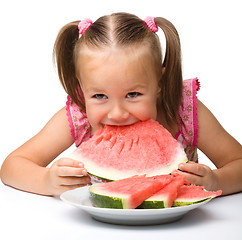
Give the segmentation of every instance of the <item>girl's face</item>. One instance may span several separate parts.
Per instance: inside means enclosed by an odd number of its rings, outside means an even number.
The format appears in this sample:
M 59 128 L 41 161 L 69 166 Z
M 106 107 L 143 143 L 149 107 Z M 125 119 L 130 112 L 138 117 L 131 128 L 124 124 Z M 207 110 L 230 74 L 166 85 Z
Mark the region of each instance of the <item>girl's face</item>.
M 147 53 L 136 50 L 136 52 L 130 53 L 130 51 L 117 49 L 93 50 L 86 49 L 83 54 L 77 65 L 78 78 L 84 95 L 85 100 L 87 117 L 92 127 L 92 131 L 93 133 L 102 126 L 106 125 L 128 125 L 139 121 L 143 121 L 151 118 L 155 120 L 157 116 L 157 110 L 156 106 L 158 94 L 160 90 L 158 86 L 158 80 L 152 64 L 151 59 Z

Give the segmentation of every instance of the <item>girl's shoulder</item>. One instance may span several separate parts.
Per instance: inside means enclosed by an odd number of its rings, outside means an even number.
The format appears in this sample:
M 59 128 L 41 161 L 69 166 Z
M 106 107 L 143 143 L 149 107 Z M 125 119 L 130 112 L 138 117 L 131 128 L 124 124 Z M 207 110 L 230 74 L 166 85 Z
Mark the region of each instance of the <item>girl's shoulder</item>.
M 71 134 L 71 135 L 73 138 L 76 146 L 78 146 L 82 143 L 81 142 L 85 141 L 89 139 L 91 135 L 91 129 L 85 110 L 80 109 L 80 108 L 68 95 L 66 105 L 66 111 L 70 128 Z

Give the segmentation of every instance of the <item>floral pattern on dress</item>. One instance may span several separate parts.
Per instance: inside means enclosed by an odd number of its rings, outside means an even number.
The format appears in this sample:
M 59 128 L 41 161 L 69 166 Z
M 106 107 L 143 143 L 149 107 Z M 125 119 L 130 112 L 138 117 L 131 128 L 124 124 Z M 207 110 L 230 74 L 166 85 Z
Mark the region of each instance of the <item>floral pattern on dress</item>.
M 72 101 L 70 97 L 69 96 L 67 97 L 66 108 L 67 114 L 70 128 L 72 137 L 73 137 L 76 147 L 77 147 L 84 141 L 88 140 L 91 136 L 91 129 L 90 124 L 87 118 L 87 116 L 85 110 L 80 110 L 79 106 L 73 101 Z
M 182 145 L 184 149 L 189 161 L 191 161 L 198 162 L 197 147 L 198 128 L 197 113 L 197 92 L 200 88 L 200 83 L 197 78 L 192 79 L 184 80 L 183 85 L 182 102 L 179 109 L 179 131 L 176 136 L 176 138 Z

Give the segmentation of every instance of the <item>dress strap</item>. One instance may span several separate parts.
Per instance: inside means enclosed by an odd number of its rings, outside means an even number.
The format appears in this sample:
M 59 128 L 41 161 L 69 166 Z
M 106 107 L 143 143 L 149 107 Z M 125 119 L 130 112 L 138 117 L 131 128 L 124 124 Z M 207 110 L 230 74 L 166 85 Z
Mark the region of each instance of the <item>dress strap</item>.
M 79 146 L 81 142 L 88 140 L 90 137 L 91 128 L 87 118 L 86 113 L 84 110 L 80 110 L 79 106 L 68 96 L 67 95 L 66 110 L 67 114 L 70 128 L 71 134 L 77 147 Z
M 182 102 L 179 109 L 179 131 L 176 137 L 176 138 L 183 146 L 188 156 L 189 161 L 190 160 L 197 161 L 197 157 L 195 157 L 196 153 L 197 140 L 198 136 L 198 131 L 197 108 L 197 91 L 199 91 L 200 87 L 200 83 L 198 79 L 194 77 L 194 79 L 183 80 L 183 85 Z

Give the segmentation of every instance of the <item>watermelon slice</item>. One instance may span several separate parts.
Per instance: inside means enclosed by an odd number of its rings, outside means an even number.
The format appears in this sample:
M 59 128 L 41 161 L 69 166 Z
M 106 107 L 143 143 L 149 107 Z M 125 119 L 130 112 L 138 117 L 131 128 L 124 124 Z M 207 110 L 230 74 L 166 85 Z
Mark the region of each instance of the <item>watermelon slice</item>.
M 183 185 L 188 183 L 183 175 L 179 175 L 175 176 L 171 175 L 163 175 L 151 177 L 147 177 L 143 176 L 136 176 L 111 182 L 93 184 L 89 189 L 90 195 L 90 199 L 94 206 L 104 208 L 111 208 L 130 209 L 139 208 L 152 209 L 174 207 L 184 206 L 199 203 L 218 196 L 221 195 L 222 191 L 205 191 L 203 186 L 189 185 Z
M 89 189 L 90 195 L 90 199 L 94 206 L 104 208 L 134 209 L 140 205 L 144 200 L 148 198 L 154 194 L 169 183 L 170 183 L 175 176 L 169 175 L 157 176 L 151 177 L 147 177 L 143 176 L 136 176 L 111 182 L 93 184 Z
M 139 207 L 140 208 L 150 209 L 153 208 L 167 208 L 172 207 L 174 201 L 177 197 L 178 188 L 186 183 L 187 184 L 189 184 L 186 179 L 185 176 L 179 175 L 177 175 L 172 181 L 172 182 L 167 185 L 159 191 L 153 195 L 149 198 L 144 201 Z
M 112 126 L 106 125 L 95 133 L 92 138 L 80 145 L 70 156 L 70 158 L 83 162 L 89 174 L 108 181 L 116 180 L 130 177 L 136 175 L 141 175 L 152 176 L 168 174 L 178 168 L 179 163 L 188 162 L 187 158 L 183 148 L 172 136 L 165 128 L 156 121 L 150 119 L 150 120 L 145 121 L 126 126 Z
M 194 204 L 199 203 L 218 196 L 222 194 L 222 192 L 221 190 L 215 191 L 206 191 L 203 186 L 192 185 L 186 186 L 185 184 L 178 189 L 177 197 L 173 203 L 173 206 L 177 207 L 178 206 L 182 206 Z

